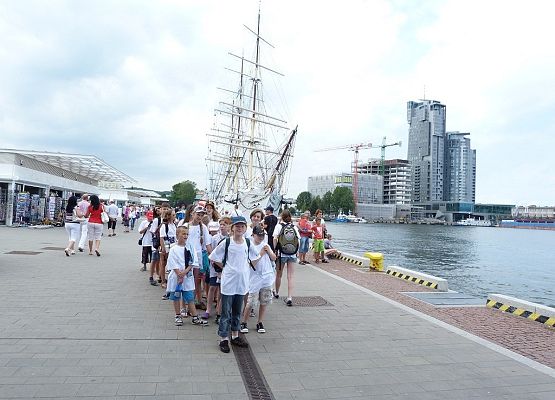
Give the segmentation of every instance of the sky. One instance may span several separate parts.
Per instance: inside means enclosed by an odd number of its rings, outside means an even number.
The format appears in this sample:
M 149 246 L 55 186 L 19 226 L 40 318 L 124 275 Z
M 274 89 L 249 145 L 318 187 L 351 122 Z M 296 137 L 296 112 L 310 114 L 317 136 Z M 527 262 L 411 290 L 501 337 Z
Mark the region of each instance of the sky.
M 288 198 L 306 190 L 308 176 L 349 171 L 353 153 L 346 150 L 314 152 L 318 149 L 368 142 L 380 144 L 384 135 L 388 142 L 403 141 L 402 147 L 387 147 L 386 158 L 406 158 L 408 138 L 406 102 L 423 98 L 437 100 L 447 105 L 447 131 L 470 132 L 471 145 L 477 152 L 476 202 L 525 205 L 555 205 L 555 69 L 554 22 L 555 3 L 551 1 L 428 1 L 374 0 L 324 1 L 266 0 L 261 2 L 261 35 L 276 47 L 263 52 L 268 64 L 285 75 L 280 82 L 285 116 L 290 126 L 299 128 L 289 182 Z M 0 1 L 0 147 L 94 155 L 136 179 L 135 186 L 168 191 L 174 183 L 189 179 L 204 189 L 207 185 L 207 140 L 221 96 L 218 87 L 235 88 L 229 82 L 237 78 L 224 68 L 237 68 L 237 62 L 227 53 L 250 54 L 254 47 L 253 37 L 243 25 L 255 29 L 259 0 L 59 1 Z M 380 157 L 380 149 L 361 150 L 360 160 Z

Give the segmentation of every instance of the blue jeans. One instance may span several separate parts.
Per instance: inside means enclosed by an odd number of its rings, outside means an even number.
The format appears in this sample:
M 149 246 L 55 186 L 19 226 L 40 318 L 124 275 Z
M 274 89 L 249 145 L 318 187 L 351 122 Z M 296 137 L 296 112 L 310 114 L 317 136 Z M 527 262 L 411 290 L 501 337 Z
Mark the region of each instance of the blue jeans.
M 230 331 L 234 331 L 236 332 L 240 330 L 240 321 L 243 304 L 244 295 L 223 295 L 222 293 L 221 298 L 222 305 L 221 310 L 221 315 L 219 324 L 218 335 L 222 338 L 226 338 L 230 335 Z
M 305 254 L 308 253 L 309 247 L 309 237 L 305 237 L 301 236 L 300 241 L 299 253 Z

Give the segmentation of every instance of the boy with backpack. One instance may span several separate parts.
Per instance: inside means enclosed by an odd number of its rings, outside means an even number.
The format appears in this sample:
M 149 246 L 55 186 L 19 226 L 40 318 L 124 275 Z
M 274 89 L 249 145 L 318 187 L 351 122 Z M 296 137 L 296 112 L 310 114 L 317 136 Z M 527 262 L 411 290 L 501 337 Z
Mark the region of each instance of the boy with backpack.
M 299 249 L 300 237 L 298 229 L 291 223 L 291 214 L 289 210 L 285 209 L 281 214 L 281 218 L 282 222 L 277 225 L 274 231 L 274 247 L 278 253 L 278 261 L 276 271 L 275 290 L 274 295 L 275 299 L 279 298 L 279 291 L 281 284 L 281 280 L 284 268 L 287 267 L 288 295 L 285 303 L 289 306 L 293 306 L 292 298 L 294 286 L 294 265 L 297 260 L 297 253 Z
M 240 347 L 248 347 L 248 343 L 239 336 L 241 314 L 244 295 L 249 291 L 250 268 L 255 268 L 258 261 L 266 252 L 265 248 L 258 253 L 251 244 L 249 239 L 244 237 L 247 227 L 247 220 L 242 216 L 232 217 L 231 237 L 221 241 L 211 253 L 209 257 L 217 267 L 222 269 L 220 289 L 221 293 L 221 315 L 218 332 L 220 339 L 219 347 L 222 352 L 230 353 L 229 341 L 233 345 Z M 231 340 L 229 337 L 231 331 Z
M 195 285 L 192 270 L 194 264 L 193 257 L 190 251 L 186 246 L 186 242 L 188 235 L 188 229 L 184 226 L 177 228 L 177 244 L 169 249 L 168 268 L 170 271 L 168 278 L 168 286 L 169 298 L 173 303 L 175 314 L 175 325 L 179 326 L 183 325 L 181 310 L 181 300 L 188 305 L 188 311 L 192 316 L 192 325 L 206 326 L 208 322 L 197 315 L 196 309 L 194 303 L 194 293 Z

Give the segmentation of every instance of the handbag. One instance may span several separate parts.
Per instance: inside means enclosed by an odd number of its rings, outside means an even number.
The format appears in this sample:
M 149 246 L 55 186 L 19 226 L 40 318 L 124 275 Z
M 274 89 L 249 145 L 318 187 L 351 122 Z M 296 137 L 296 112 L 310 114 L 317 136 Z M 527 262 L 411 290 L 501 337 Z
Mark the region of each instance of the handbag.
M 102 223 L 106 223 L 109 222 L 110 219 L 108 215 L 105 211 L 102 211 L 101 216 Z

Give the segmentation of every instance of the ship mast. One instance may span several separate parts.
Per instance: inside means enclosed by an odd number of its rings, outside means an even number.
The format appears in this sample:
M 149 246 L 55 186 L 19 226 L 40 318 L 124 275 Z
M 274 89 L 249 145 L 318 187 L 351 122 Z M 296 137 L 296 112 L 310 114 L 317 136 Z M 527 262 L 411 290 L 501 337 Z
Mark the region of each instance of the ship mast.
M 256 41 L 255 71 L 252 78 L 253 82 L 252 107 L 251 128 L 250 137 L 250 143 L 251 149 L 249 153 L 248 185 L 249 189 L 253 189 L 254 176 L 253 172 L 254 170 L 253 166 L 254 162 L 254 150 L 255 138 L 257 111 L 257 94 L 258 85 L 260 81 L 259 74 L 260 74 L 259 67 L 260 36 L 260 8 L 258 14 Z

